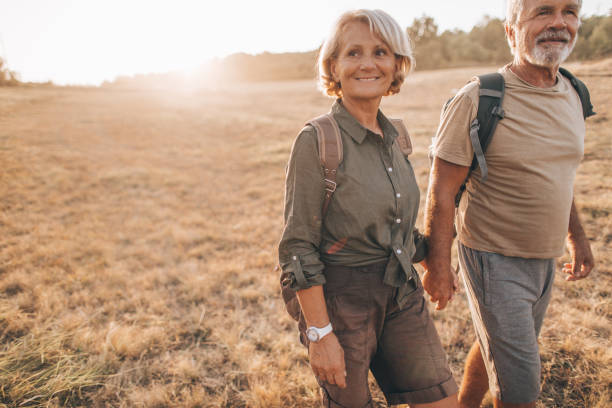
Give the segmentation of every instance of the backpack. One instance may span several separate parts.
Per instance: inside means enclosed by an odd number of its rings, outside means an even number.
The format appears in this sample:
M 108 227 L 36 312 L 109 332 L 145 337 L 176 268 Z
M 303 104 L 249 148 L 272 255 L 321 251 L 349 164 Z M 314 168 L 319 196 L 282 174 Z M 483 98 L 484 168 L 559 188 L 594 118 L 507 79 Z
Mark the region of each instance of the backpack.
M 319 158 L 324 172 L 325 192 L 324 201 L 322 207 L 322 215 L 325 216 L 330 202 L 337 185 L 336 180 L 337 170 L 343 158 L 343 145 L 339 127 L 331 112 L 315 118 L 306 123 L 311 125 L 315 129 L 317 136 L 319 151 Z M 280 278 L 281 294 L 287 311 L 294 320 L 300 321 L 301 309 L 294 289 L 290 287 L 291 279 L 288 273 L 282 272 Z M 389 119 L 399 134 L 396 141 L 403 155 L 407 157 L 412 153 L 412 146 L 407 129 L 401 119 Z M 275 270 L 280 270 L 280 265 L 277 265 Z
M 490 143 L 499 120 L 504 119 L 504 111 L 502 107 L 503 98 L 505 91 L 505 84 L 503 76 L 497 72 L 478 76 L 480 81 L 479 102 L 476 118 L 471 122 L 469 134 L 474 153 L 474 157 L 467 176 L 460 188 L 455 198 L 455 207 L 458 207 L 462 195 L 466 188 L 466 184 L 473 170 L 480 166 L 481 172 L 481 181 L 486 181 L 488 173 L 485 157 L 485 153 Z M 584 119 L 597 114 L 593 110 L 588 89 L 584 83 L 567 70 L 560 67 L 559 72 L 569 80 L 580 98 Z M 454 97 L 446 102 L 443 108 L 443 113 L 447 108 Z

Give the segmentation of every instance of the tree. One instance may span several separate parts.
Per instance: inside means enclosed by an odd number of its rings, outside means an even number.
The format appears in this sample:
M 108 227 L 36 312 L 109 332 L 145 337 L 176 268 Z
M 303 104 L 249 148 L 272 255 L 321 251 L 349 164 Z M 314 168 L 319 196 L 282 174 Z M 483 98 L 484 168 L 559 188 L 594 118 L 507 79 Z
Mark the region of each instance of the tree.
M 412 41 L 416 44 L 422 44 L 437 38 L 438 27 L 435 23 L 433 18 L 424 14 L 422 17 L 417 19 L 415 18 L 412 25 L 408 27 L 407 32 Z
M 6 65 L 4 60 L 0 57 L 0 86 L 11 86 L 19 84 L 17 73 L 8 69 Z
M 612 55 L 612 15 L 603 19 L 600 24 L 595 27 L 589 40 L 593 54 L 592 56 L 597 58 Z

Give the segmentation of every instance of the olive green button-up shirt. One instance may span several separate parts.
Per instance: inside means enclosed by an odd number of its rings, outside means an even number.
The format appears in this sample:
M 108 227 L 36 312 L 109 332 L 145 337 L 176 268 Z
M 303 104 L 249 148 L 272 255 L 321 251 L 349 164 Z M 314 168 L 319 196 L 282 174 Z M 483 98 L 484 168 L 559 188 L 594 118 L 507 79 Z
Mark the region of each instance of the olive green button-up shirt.
M 363 127 L 343 106 L 339 99 L 332 107 L 332 113 L 340 128 L 343 145 L 343 159 L 337 171 L 337 185 L 326 214 L 321 215 L 325 192 L 324 174 L 319 156 L 316 130 L 309 124 L 300 132 L 293 145 L 286 173 L 285 208 L 284 214 L 285 226 L 279 245 L 279 262 L 283 272 L 288 272 L 292 280 L 291 287 L 299 290 L 326 283 L 323 271 L 325 264 L 358 267 L 388 260 L 383 283 L 400 288 L 396 299 L 400 305 L 409 291 L 407 282 L 417 276 L 412 264 L 415 251 L 424 252 L 425 241 L 415 228 L 420 195 L 412 167 L 395 142 L 398 133 L 390 121 L 379 110 L 377 118 L 385 137 L 378 135 Z

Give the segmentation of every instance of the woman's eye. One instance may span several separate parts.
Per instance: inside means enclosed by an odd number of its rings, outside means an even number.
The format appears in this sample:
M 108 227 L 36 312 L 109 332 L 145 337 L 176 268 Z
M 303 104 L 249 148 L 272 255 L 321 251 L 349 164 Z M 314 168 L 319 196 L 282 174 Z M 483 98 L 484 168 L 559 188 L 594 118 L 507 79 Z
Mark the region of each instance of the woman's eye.
M 387 51 L 384 49 L 380 49 L 376 50 L 376 55 L 379 56 L 383 56 L 387 55 Z
M 353 56 L 357 56 L 358 54 L 357 50 L 352 50 L 348 51 L 347 55 L 353 57 Z

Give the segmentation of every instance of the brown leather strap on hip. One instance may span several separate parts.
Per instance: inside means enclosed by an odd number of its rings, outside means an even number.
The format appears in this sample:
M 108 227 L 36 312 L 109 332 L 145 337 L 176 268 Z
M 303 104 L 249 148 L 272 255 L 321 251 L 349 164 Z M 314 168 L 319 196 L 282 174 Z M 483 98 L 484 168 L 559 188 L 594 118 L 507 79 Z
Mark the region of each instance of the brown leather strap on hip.
M 390 121 L 396 129 L 398 133 L 397 141 L 400 149 L 406 158 L 411 154 L 413 149 L 411 141 L 409 135 L 409 133 L 405 125 L 401 119 L 393 119 L 389 118 Z

